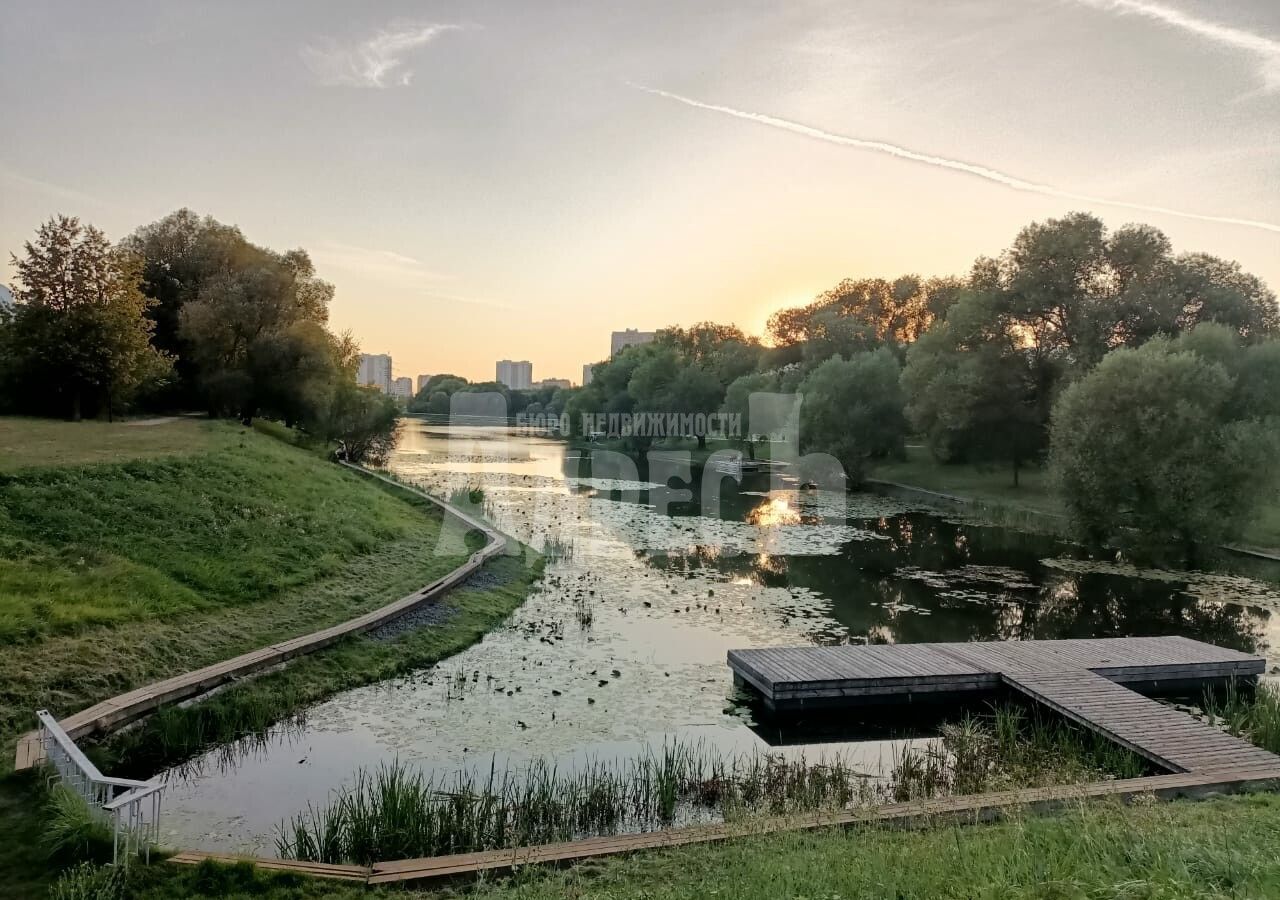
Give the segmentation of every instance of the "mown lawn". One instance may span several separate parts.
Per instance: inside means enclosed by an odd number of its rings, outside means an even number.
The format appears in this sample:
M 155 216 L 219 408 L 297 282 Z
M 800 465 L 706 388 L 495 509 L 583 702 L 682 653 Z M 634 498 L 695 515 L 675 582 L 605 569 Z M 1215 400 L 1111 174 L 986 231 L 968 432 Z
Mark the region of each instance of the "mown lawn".
M 151 420 L 109 423 L 93 421 L 70 423 L 56 420 L 15 417 L 0 417 L 0 474 L 36 466 L 61 466 L 116 462 L 188 454 L 206 449 L 218 442 L 219 435 L 202 419 L 186 418 L 149 424 Z
M 747 838 L 719 845 L 695 846 L 597 861 L 565 871 L 528 868 L 515 877 L 482 884 L 463 894 L 476 900 L 624 900 L 690 900 L 719 897 L 734 900 L 814 900 L 975 898 L 1098 898 L 1280 898 L 1280 797 L 1261 795 L 1204 801 L 1129 806 L 1087 805 L 1049 817 L 1017 817 L 994 825 L 940 826 L 924 830 L 837 830 Z M 126 896 L 148 899 L 238 897 L 290 898 L 427 897 L 458 896 L 463 889 L 381 892 L 296 878 L 261 876 L 244 867 L 152 868 L 140 871 Z

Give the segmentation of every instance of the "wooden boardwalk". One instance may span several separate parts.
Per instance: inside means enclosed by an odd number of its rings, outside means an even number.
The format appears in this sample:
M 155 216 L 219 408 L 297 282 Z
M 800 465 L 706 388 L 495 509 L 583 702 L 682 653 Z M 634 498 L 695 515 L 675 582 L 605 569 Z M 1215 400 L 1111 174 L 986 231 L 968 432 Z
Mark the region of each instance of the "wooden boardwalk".
M 1067 672 L 1033 673 L 1005 673 L 1003 678 L 1011 687 L 1072 720 L 1143 756 L 1167 771 L 1184 773 L 1223 770 L 1238 767 L 1255 768 L 1276 765 L 1280 760 L 1276 755 L 1223 732 L 1171 707 L 1156 702 L 1089 670 Z
M 248 862 L 270 871 L 289 871 L 314 877 L 365 881 L 371 885 L 414 882 L 430 884 L 489 874 L 505 874 L 529 865 L 565 865 L 606 856 L 716 842 L 749 836 L 837 827 L 923 827 L 945 823 L 972 824 L 1022 812 L 1041 813 L 1087 801 L 1103 799 L 1126 800 L 1136 797 L 1192 798 L 1244 791 L 1280 789 L 1280 764 L 1261 768 L 1232 770 L 1211 774 L 1177 774 L 912 801 L 871 807 L 750 820 L 741 823 L 705 825 L 498 850 L 379 862 L 367 867 L 330 865 L 273 859 L 257 859 L 187 850 L 170 858 L 173 863 L 197 864 L 207 858 L 220 862 Z
M 912 826 L 944 821 L 969 823 L 987 820 L 1017 809 L 1039 812 L 1090 799 L 1153 796 L 1169 798 L 1280 788 L 1280 758 L 1151 700 L 1130 689 L 1190 685 L 1261 674 L 1263 659 L 1183 638 L 1136 638 L 993 643 L 791 648 L 729 651 L 729 662 L 736 676 L 768 693 L 776 705 L 905 701 L 921 693 L 939 697 L 1006 686 L 1145 756 L 1170 774 L 945 798 L 633 834 L 612 835 L 551 844 L 376 863 L 367 868 L 272 860 L 248 860 L 264 868 L 377 884 L 444 881 L 513 871 L 527 865 L 562 865 L 599 857 L 792 830 L 883 825 Z M 172 861 L 191 865 L 207 859 L 242 861 L 236 858 L 185 850 Z

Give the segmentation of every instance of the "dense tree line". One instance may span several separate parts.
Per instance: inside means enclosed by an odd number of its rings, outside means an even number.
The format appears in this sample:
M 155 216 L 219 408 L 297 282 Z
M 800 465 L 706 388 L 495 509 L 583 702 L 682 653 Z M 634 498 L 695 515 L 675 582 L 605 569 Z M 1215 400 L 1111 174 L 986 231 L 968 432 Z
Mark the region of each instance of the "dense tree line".
M 556 387 L 538 387 L 527 390 L 512 390 L 500 382 L 471 382 L 463 376 L 447 373 L 432 375 L 407 404 L 408 413 L 422 415 L 447 416 L 453 411 L 453 398 L 455 394 L 500 394 L 503 398 L 507 416 L 543 414 L 559 416 L 565 409 L 571 391 Z
M 594 381 L 566 402 L 575 426 L 581 413 L 720 409 L 743 416 L 749 434 L 749 396 L 756 392 L 801 393 L 801 450 L 833 454 L 856 483 L 870 460 L 901 455 L 907 434 L 919 434 L 939 463 L 972 462 L 1007 466 L 1016 485 L 1021 470 L 1050 463 L 1079 534 L 1097 541 L 1135 534 L 1166 545 L 1228 540 L 1238 534 L 1258 501 L 1275 495 L 1280 384 L 1280 310 L 1271 289 L 1236 263 L 1199 253 L 1175 254 L 1167 237 L 1150 226 L 1132 225 L 1110 232 L 1093 215 L 1073 214 L 1029 225 L 999 257 L 978 259 L 965 278 L 847 279 L 804 306 L 779 311 L 768 320 L 768 346 L 734 328 L 710 323 L 661 331 L 653 343 L 626 349 L 595 367 Z M 643 450 L 652 438 L 629 437 L 632 449 Z
M 345 440 L 354 454 L 373 456 L 385 451 L 396 417 L 392 402 L 353 383 L 359 350 L 350 334 L 336 335 L 327 328 L 328 306 L 334 294 L 333 286 L 317 277 L 309 256 L 301 248 L 281 253 L 250 243 L 238 229 L 184 209 L 143 227 L 114 246 L 99 230 L 62 215 L 45 223 L 12 261 L 15 268 L 14 305 L 0 322 L 0 402 L 11 411 L 76 418 L 128 410 L 207 409 L 212 415 L 236 417 L 248 424 L 259 415 L 274 417 L 325 440 Z

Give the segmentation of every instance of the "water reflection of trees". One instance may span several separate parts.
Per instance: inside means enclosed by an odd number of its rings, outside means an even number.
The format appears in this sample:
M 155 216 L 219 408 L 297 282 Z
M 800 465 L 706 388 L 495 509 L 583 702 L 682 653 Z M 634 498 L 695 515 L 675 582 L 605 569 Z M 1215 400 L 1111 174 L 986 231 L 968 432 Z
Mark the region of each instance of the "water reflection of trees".
M 850 542 L 837 556 L 721 556 L 712 548 L 697 548 L 686 554 L 648 560 L 653 565 L 680 569 L 693 578 L 701 567 L 727 578 L 777 588 L 803 588 L 828 599 L 824 612 L 834 623 L 812 635 L 820 641 L 869 640 L 906 642 L 1041 639 L 1114 636 L 1183 635 L 1250 652 L 1264 652 L 1265 612 L 1238 605 L 1202 601 L 1187 593 L 1185 583 L 1108 574 L 1068 574 L 1041 566 L 1040 559 L 1078 552 L 1048 537 L 999 529 L 959 525 L 928 515 L 906 514 L 868 523 L 883 539 Z

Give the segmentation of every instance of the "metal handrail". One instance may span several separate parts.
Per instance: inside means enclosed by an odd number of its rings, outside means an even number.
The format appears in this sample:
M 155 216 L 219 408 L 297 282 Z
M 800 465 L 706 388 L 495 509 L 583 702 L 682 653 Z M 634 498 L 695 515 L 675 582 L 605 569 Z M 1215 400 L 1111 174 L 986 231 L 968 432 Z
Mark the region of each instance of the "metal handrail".
M 161 783 L 104 776 L 80 749 L 47 710 L 38 710 L 36 714 L 40 725 L 40 738 L 47 763 L 54 770 L 51 776 L 79 795 L 94 813 L 111 819 L 113 827 L 113 863 L 120 862 L 122 843 L 126 862 L 132 849 L 141 849 L 149 857 L 150 846 L 158 840 L 161 796 L 165 786 Z

